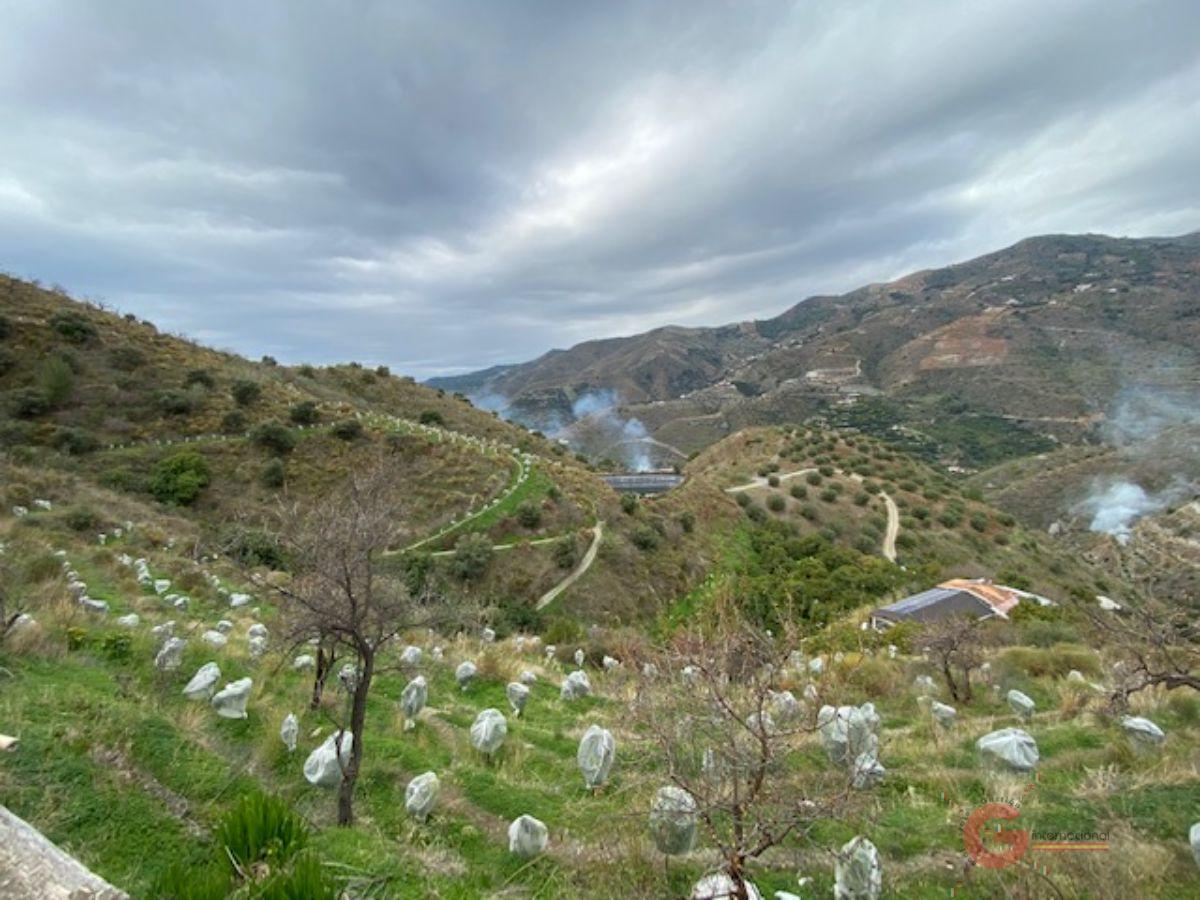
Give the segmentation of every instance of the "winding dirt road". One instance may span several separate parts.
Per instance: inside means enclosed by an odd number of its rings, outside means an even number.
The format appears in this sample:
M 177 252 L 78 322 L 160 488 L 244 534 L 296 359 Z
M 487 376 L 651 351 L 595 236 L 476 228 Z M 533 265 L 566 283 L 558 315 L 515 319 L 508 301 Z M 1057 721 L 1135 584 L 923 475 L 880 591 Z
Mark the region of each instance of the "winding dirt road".
M 882 555 L 891 562 L 896 563 L 896 541 L 899 530 L 899 513 L 897 505 L 887 493 L 881 493 L 887 509 L 887 524 L 882 547 Z
M 597 521 L 593 529 L 593 540 L 584 556 L 568 576 L 548 591 L 537 601 L 536 609 L 541 610 L 555 600 L 558 596 L 572 585 L 588 571 L 595 560 L 602 540 L 603 530 L 603 521 Z

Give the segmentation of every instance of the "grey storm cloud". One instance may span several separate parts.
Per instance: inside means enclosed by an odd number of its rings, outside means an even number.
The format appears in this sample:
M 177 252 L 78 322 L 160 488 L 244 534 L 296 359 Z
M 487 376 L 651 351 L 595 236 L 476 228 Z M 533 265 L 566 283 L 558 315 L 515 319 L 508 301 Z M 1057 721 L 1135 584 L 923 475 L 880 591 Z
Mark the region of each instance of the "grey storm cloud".
M 1037 233 L 1095 231 L 1127 235 L 1180 233 L 1200 228 L 1200 5 L 1191 0 L 932 2 L 437 2 L 92 3 L 0 0 L 0 267 L 106 301 L 215 345 L 292 362 L 363 361 L 425 377 L 532 357 L 551 347 L 668 324 L 714 324 L 777 313 L 811 293 L 840 291 L 988 251 Z

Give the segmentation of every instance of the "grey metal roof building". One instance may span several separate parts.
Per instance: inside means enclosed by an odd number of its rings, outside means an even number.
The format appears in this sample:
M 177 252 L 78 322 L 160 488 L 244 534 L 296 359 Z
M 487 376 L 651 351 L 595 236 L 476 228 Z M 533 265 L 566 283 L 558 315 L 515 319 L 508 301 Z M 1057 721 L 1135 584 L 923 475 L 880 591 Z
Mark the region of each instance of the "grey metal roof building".
M 889 627 L 893 624 L 905 621 L 924 623 L 960 615 L 974 615 L 980 618 L 991 617 L 997 613 L 991 605 L 968 591 L 955 588 L 935 587 L 875 610 L 872 614 L 872 626 L 877 629 Z

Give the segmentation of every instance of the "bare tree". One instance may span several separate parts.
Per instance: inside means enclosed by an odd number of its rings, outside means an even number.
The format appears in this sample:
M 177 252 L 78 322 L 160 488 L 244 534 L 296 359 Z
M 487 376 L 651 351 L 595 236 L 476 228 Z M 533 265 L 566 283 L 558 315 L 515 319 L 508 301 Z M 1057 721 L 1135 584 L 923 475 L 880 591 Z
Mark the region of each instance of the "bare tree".
M 817 711 L 780 703 L 775 688 L 786 663 L 786 654 L 771 637 L 743 623 L 728 620 L 714 633 L 684 635 L 648 659 L 654 666 L 640 679 L 635 717 L 657 746 L 669 781 L 692 796 L 696 804 L 698 822 L 723 859 L 723 869 L 733 883 L 738 898 L 748 898 L 746 862 L 803 837 L 814 822 L 846 807 L 850 787 L 847 772 L 832 766 L 825 774 L 800 773 L 786 763 L 787 756 L 804 736 L 817 730 Z
M 923 627 L 919 639 L 920 645 L 929 655 L 940 671 L 952 698 L 959 702 L 970 702 L 972 698 L 971 673 L 983 664 L 987 632 L 985 621 L 973 616 L 958 616 L 931 622 Z
M 1160 687 L 1168 691 L 1184 687 L 1200 692 L 1200 621 L 1193 610 L 1163 602 L 1151 594 L 1144 599 L 1133 601 L 1121 612 L 1087 611 L 1096 631 L 1098 642 L 1107 648 L 1117 661 L 1113 668 L 1114 679 L 1109 701 L 1115 709 L 1124 709 L 1132 695 L 1149 688 Z
M 316 639 L 320 661 L 314 685 L 314 698 L 319 704 L 321 688 L 340 653 L 354 662 L 356 676 L 349 685 L 348 721 L 338 722 L 339 730 L 348 730 L 353 736 L 349 762 L 343 768 L 338 798 L 338 823 L 352 825 L 354 792 L 366 746 L 365 723 L 368 696 L 374 679 L 380 668 L 380 653 L 394 636 L 413 628 L 443 626 L 459 618 L 459 611 L 435 594 L 411 595 L 400 579 L 384 576 L 379 571 L 380 554 L 392 543 L 407 517 L 405 495 L 384 463 L 349 478 L 343 489 L 322 497 L 320 503 L 306 509 L 293 509 L 286 520 L 283 539 L 293 566 L 294 578 L 288 587 L 280 589 L 286 633 L 295 644 Z

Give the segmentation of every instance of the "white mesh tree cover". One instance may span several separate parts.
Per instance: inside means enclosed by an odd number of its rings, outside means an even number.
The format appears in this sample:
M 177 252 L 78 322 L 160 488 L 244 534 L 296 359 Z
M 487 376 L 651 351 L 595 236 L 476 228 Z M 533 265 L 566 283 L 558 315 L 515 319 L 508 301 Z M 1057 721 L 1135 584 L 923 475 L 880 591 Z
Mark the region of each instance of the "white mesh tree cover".
M 206 643 L 216 649 L 220 649 L 226 646 L 228 639 L 226 635 L 216 630 L 208 630 L 201 635 L 201 639 Z
M 352 663 L 346 663 L 340 669 L 337 677 L 340 684 L 347 694 L 353 694 L 357 688 L 360 675 L 359 669 Z
M 292 668 L 297 671 L 315 668 L 315 658 L 309 654 L 300 654 L 295 657 L 292 664 Z
M 574 653 L 574 661 L 577 666 L 583 666 L 586 659 L 585 652 L 581 649 L 577 649 Z
M 465 691 L 471 682 L 476 676 L 477 672 L 477 668 L 474 662 L 470 661 L 464 661 L 458 665 L 455 671 L 455 678 L 461 689 Z
M 818 724 L 823 745 L 831 762 L 847 765 L 864 753 L 874 755 L 878 746 L 876 732 L 880 721 L 872 703 L 865 703 L 861 707 L 845 706 L 839 707 L 823 706 L 818 714 Z
M 877 849 L 868 839 L 862 836 L 856 836 L 844 845 L 837 855 L 835 865 L 835 882 L 834 895 L 837 900 L 877 900 L 882 889 L 882 866 Z
M 215 690 L 216 685 L 221 676 L 220 668 L 216 662 L 208 662 L 200 667 L 181 692 L 190 700 L 207 700 L 211 698 Z
M 529 859 L 538 855 L 546 849 L 548 842 L 548 828 L 543 822 L 526 814 L 518 817 L 511 823 L 508 829 L 509 851 L 520 858 Z
M 264 655 L 268 648 L 268 638 L 261 636 L 254 636 L 249 638 L 248 643 L 248 647 L 250 655 L 253 659 L 257 659 Z
M 151 628 L 151 634 L 155 639 L 160 649 L 164 646 L 169 639 L 173 636 L 173 631 L 175 624 L 174 620 L 169 620 Z
M 537 683 L 538 679 L 537 675 L 532 670 L 526 669 L 521 671 L 518 681 L 524 685 L 531 686 Z
M 425 706 L 428 698 L 428 691 L 426 679 L 422 676 L 417 676 L 406 685 L 401 694 L 400 703 L 406 720 L 404 727 L 406 731 L 415 727 L 416 718 Z
M 211 702 L 213 707 L 220 717 L 232 719 L 247 719 L 246 707 L 253 683 L 251 678 L 247 677 L 230 683 L 224 688 L 213 696 Z
M 299 733 L 299 725 L 297 717 L 294 714 L 290 713 L 284 717 L 280 730 L 280 737 L 290 754 L 296 750 Z
M 120 617 L 116 620 L 117 624 L 121 627 L 129 629 L 136 628 L 140 623 L 140 617 L 135 613 L 131 613 Z
M 235 624 L 231 621 L 226 619 L 220 619 L 215 626 L 215 630 L 224 635 L 228 635 L 232 630 Z
M 613 671 L 621 667 L 621 662 L 617 659 L 608 655 L 605 655 L 602 660 L 602 664 L 605 671 Z
M 931 705 L 930 710 L 933 717 L 937 724 L 943 728 L 949 730 L 955 723 L 957 713 L 955 707 L 935 701 Z
M 413 645 L 408 645 L 403 650 L 400 657 L 401 663 L 407 666 L 416 666 L 421 663 L 423 654 L 420 647 Z
M 858 790 L 866 790 L 874 787 L 882 781 L 886 775 L 886 770 L 873 753 L 862 753 L 854 760 L 851 770 L 853 787 Z
M 701 879 L 693 888 L 690 896 L 692 900 L 731 900 L 739 896 L 734 880 L 727 874 L 722 872 L 708 875 Z M 762 896 L 757 887 L 745 880 L 744 884 L 747 900 L 762 900 Z
M 470 729 L 470 740 L 473 747 L 485 755 L 489 756 L 495 753 L 503 744 L 507 734 L 507 722 L 502 713 L 492 707 L 481 711 L 477 716 Z
M 803 714 L 803 708 L 791 691 L 784 690 L 779 692 L 772 692 L 769 705 L 771 717 L 782 726 L 786 726 L 795 721 Z
M 1031 771 L 1039 761 L 1039 754 L 1036 742 L 1026 731 L 1014 728 L 1006 728 L 986 734 L 976 742 L 976 747 L 987 762 L 1021 772 Z
M 250 638 L 258 637 L 269 638 L 269 632 L 265 625 L 258 623 L 254 623 L 247 629 L 247 636 Z
M 436 774 L 430 770 L 413 778 L 406 787 L 405 794 L 405 810 L 418 821 L 425 822 L 436 805 L 440 792 L 440 783 Z
M 1124 716 L 1120 723 L 1126 734 L 1132 747 L 1139 752 L 1149 752 L 1158 749 L 1165 740 L 1165 734 L 1160 727 L 1150 720 L 1140 717 Z
M 169 636 L 162 647 L 158 652 L 155 659 L 155 665 L 159 670 L 170 671 L 178 669 L 182 662 L 183 651 L 186 646 L 186 640 Z
M 570 701 L 588 696 L 591 691 L 590 681 L 586 673 L 582 670 L 575 670 L 568 675 L 562 683 L 560 691 L 561 699 Z
M 1189 841 L 1194 860 L 1199 867 L 1200 865 L 1200 822 L 1196 822 L 1190 827 L 1189 834 Z
M 506 695 L 511 708 L 516 716 L 521 716 L 531 692 L 528 686 L 520 682 L 511 682 L 506 687 Z
M 305 761 L 303 770 L 306 780 L 313 785 L 330 788 L 338 786 L 341 782 L 343 769 L 350 764 L 353 742 L 353 733 L 346 731 L 330 734 L 324 742 L 312 751 Z M 339 736 L 341 744 L 340 755 L 337 747 Z
M 493 643 L 496 639 L 496 633 L 491 627 L 484 627 L 481 631 L 480 636 L 483 643 Z
M 913 687 L 917 694 L 923 696 L 932 696 L 936 691 L 936 684 L 930 675 L 919 675 L 914 680 Z
M 594 724 L 587 729 L 580 742 L 577 754 L 577 762 L 587 787 L 594 790 L 608 780 L 615 757 L 616 745 L 612 734 L 607 730 Z
M 649 822 L 652 837 L 659 852 L 670 855 L 681 855 L 690 852 L 695 844 L 698 818 L 696 802 L 690 793 L 676 786 L 664 786 L 658 790 L 652 803 Z
M 1036 710 L 1036 704 L 1030 697 L 1018 690 L 1013 689 L 1007 692 L 1006 698 L 1009 706 L 1018 716 L 1027 721 L 1031 719 Z

